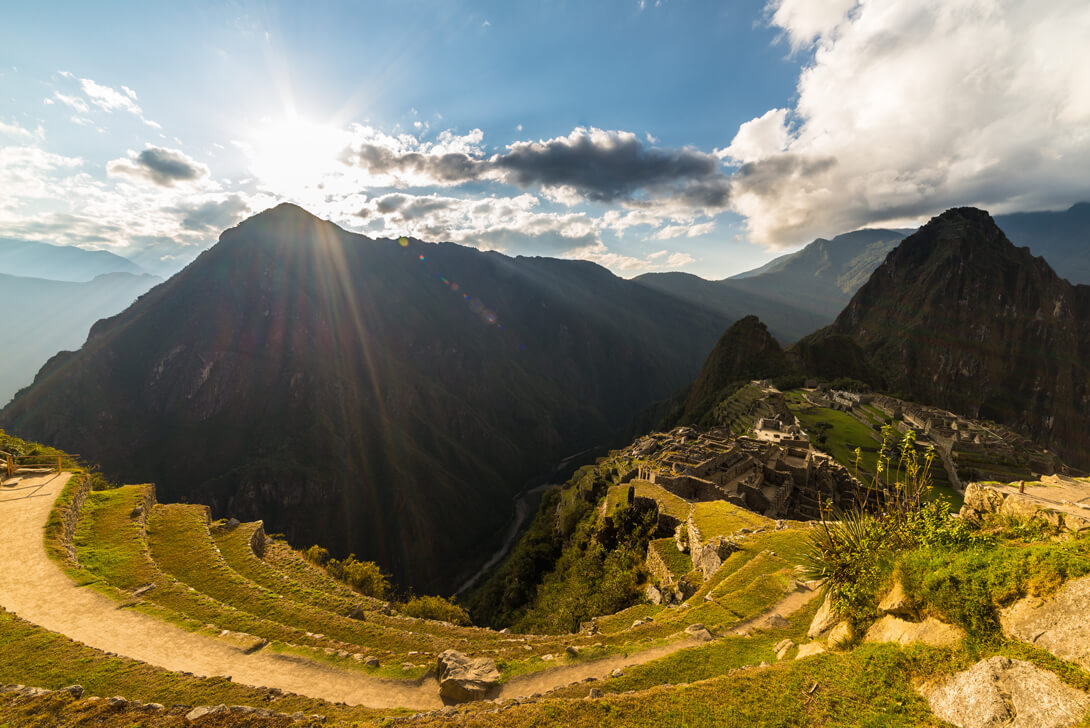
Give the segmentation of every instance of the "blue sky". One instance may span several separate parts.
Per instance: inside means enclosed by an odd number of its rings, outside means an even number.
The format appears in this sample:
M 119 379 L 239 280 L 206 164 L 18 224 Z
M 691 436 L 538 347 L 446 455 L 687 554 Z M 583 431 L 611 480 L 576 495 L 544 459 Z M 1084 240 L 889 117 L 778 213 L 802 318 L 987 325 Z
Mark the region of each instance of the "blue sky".
M 594 259 L 622 275 L 676 268 L 714 279 L 745 270 L 813 239 L 865 226 L 913 224 L 952 205 L 976 204 L 998 212 L 1062 207 L 1090 196 L 1090 93 L 1080 70 L 1089 67 L 1090 10 L 1084 2 L 1005 2 L 998 0 L 691 2 L 680 0 L 605 2 L 461 2 L 450 0 L 342 3 L 41 3 L 5 8 L 0 40 L 0 235 L 114 250 L 165 273 L 212 243 L 223 228 L 284 199 L 294 201 L 345 227 L 374 237 L 406 234 L 517 253 Z

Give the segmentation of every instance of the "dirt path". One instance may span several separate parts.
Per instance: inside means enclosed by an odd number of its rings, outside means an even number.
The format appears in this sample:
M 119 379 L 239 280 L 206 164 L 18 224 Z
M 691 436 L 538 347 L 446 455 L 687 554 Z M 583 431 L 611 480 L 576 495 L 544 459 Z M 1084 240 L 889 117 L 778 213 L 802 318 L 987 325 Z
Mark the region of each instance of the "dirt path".
M 498 695 L 499 698 L 522 698 L 537 693 L 543 693 L 591 678 L 602 679 L 609 677 L 612 671 L 646 663 L 688 648 L 698 646 L 707 643 L 696 639 L 686 639 L 628 655 L 618 655 L 587 663 L 554 668 L 513 678 L 503 685 Z
M 799 589 L 788 594 L 765 613 L 739 624 L 732 630 L 731 635 L 746 635 L 755 630 L 766 629 L 773 627 L 773 622 L 780 618 L 786 618 L 793 615 L 818 596 L 819 592 L 806 589 Z
M 499 694 L 500 698 L 526 697 L 534 693 L 542 693 L 590 678 L 605 679 L 614 669 L 622 669 L 646 663 L 688 648 L 699 646 L 708 643 L 697 639 L 687 639 L 627 655 L 619 655 L 588 663 L 554 668 L 547 671 L 516 677 L 504 684 Z M 744 635 L 755 629 L 770 628 L 775 617 L 788 617 L 796 613 L 818 595 L 816 591 L 803 590 L 790 593 L 764 613 L 733 628 L 729 635 Z
M 50 475 L 22 479 L 13 487 L 0 487 L 0 604 L 26 620 L 96 648 L 176 671 L 188 671 L 200 675 L 230 675 L 236 682 L 256 686 L 268 686 L 316 698 L 378 708 L 432 709 L 441 707 L 436 683 L 429 679 L 418 686 L 410 683 L 380 679 L 263 652 L 246 655 L 236 648 L 202 635 L 188 632 L 150 616 L 130 610 L 119 610 L 115 602 L 86 588 L 77 587 L 45 554 L 43 537 L 45 523 L 54 502 L 70 475 Z

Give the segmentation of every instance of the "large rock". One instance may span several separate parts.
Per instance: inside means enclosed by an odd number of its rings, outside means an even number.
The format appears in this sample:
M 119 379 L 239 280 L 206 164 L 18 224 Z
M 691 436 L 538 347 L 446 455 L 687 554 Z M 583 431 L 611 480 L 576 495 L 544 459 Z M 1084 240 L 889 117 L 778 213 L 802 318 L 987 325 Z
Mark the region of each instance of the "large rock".
M 919 623 L 909 622 L 888 614 L 876 622 L 869 628 L 864 638 L 864 642 L 891 642 L 903 645 L 919 643 L 934 647 L 943 647 L 956 645 L 965 636 L 963 630 L 930 617 Z
M 796 660 L 826 652 L 824 646 L 819 642 L 811 642 L 799 647 L 795 657 Z
M 999 511 L 1006 497 L 1004 494 L 981 483 L 973 482 L 966 487 L 964 498 L 964 503 L 966 507 L 983 514 L 990 513 L 995 513 Z
M 832 630 L 829 634 L 828 643 L 830 647 L 846 649 L 854 641 L 856 634 L 850 622 L 845 620 L 839 622 Z
M 1052 597 L 1046 600 L 1032 597 L 1024 598 L 1001 612 L 1000 621 L 1004 634 L 1009 637 L 1030 643 L 1059 657 L 1077 663 L 1090 670 L 1090 589 L 1090 576 L 1069 581 Z
M 730 554 L 740 549 L 733 541 L 721 536 L 716 536 L 703 545 L 696 542 L 690 542 L 691 556 L 694 569 L 702 569 L 705 579 L 709 578 L 722 564 Z
M 878 611 L 885 615 L 892 615 L 905 618 L 913 618 L 915 615 L 915 611 L 912 607 L 906 595 L 902 582 L 897 580 L 887 595 L 881 601 L 878 606 Z
M 834 627 L 838 623 L 839 619 L 833 606 L 831 595 L 826 595 L 825 599 L 815 615 L 808 631 L 808 637 L 813 639 L 818 637 Z
M 1090 696 L 1062 683 L 1056 675 L 1026 662 L 998 656 L 987 659 L 935 686 L 921 690 L 936 716 L 961 728 L 1064 728 L 1080 721 L 1090 710 Z
M 437 657 L 437 677 L 439 681 L 440 695 L 446 702 L 458 703 L 484 699 L 498 683 L 500 676 L 493 659 L 485 658 L 471 658 L 455 650 L 446 650 Z

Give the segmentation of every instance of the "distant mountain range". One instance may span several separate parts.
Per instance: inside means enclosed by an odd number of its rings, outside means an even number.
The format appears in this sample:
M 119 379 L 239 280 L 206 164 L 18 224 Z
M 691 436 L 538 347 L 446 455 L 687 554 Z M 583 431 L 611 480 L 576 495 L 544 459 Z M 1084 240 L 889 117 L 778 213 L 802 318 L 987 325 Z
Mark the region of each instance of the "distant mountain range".
M 757 315 L 781 344 L 786 345 L 831 322 L 892 250 L 914 230 L 906 229 L 864 229 L 836 236 L 830 240 L 819 238 L 798 251 L 781 256 L 758 268 L 719 281 L 710 281 L 685 273 L 654 273 L 638 276 L 634 280 L 735 320 L 750 314 Z M 1060 275 L 1073 283 L 1090 283 L 1090 203 L 1080 203 L 1065 211 L 1020 213 L 996 216 L 995 221 L 1016 245 L 1028 246 L 1035 255 L 1043 256 Z
M 512 493 L 569 454 L 610 441 L 636 411 L 686 386 L 729 321 L 589 263 L 541 258 L 514 258 L 457 245 L 371 239 L 349 233 L 292 205 L 281 205 L 224 232 L 218 244 L 121 314 L 97 323 L 81 351 L 56 355 L 0 415 L 0 427 L 86 455 L 126 482 L 155 481 L 163 500 L 184 499 L 211 504 L 216 514 L 265 519 L 268 530 L 284 532 L 297 544 L 322 543 L 333 550 L 379 561 L 406 587 L 447 590 L 478 565 L 501 538 Z
M 154 276 L 115 272 L 100 275 L 88 282 L 76 282 L 49 280 L 0 274 L 0 311 L 6 312 L 0 328 L 5 343 L 0 354 L 0 403 L 7 403 L 20 388 L 29 386 L 42 365 L 59 351 L 75 349 L 83 344 L 92 325 L 99 319 L 116 314 L 162 280 Z
M 101 275 L 118 272 L 139 275 L 149 272 L 127 259 L 107 251 L 89 251 L 74 246 L 56 245 L 31 241 L 0 238 L 0 273 L 15 276 L 71 282 L 88 282 Z

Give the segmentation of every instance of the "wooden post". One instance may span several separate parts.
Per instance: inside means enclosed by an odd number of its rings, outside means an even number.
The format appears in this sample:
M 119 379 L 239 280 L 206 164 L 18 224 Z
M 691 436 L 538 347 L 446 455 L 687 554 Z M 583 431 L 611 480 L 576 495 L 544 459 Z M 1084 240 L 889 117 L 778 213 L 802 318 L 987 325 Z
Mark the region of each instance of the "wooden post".
M 7 476 L 9 479 L 14 477 L 15 469 L 13 456 L 10 454 L 6 454 L 6 462 Z
M 58 474 L 62 472 L 63 468 L 62 467 L 62 458 L 58 456 L 57 461 L 57 472 Z

